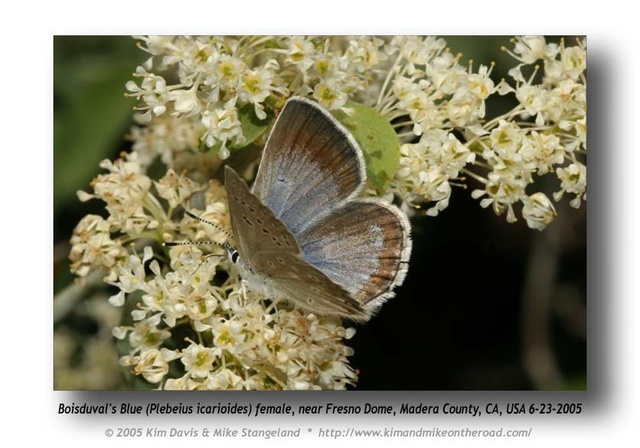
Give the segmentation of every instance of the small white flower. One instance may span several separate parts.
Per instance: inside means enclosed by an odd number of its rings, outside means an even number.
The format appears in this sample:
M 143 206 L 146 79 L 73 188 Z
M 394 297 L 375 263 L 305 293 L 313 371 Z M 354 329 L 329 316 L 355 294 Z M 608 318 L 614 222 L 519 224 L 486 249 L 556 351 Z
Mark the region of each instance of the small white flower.
M 170 350 L 164 349 L 152 349 L 146 350 L 135 356 L 123 356 L 120 361 L 123 366 L 132 366 L 132 372 L 136 375 L 140 375 L 146 380 L 151 383 L 159 383 L 164 377 L 168 373 L 169 367 L 168 363 L 176 358 L 176 354 Z
M 302 36 L 293 36 L 287 39 L 286 45 L 288 46 L 285 51 L 286 57 L 285 61 L 296 65 L 301 71 L 306 72 L 306 70 L 310 68 L 313 63 L 314 48 L 314 44 L 308 37 Z
M 208 147 L 213 147 L 218 141 L 222 143 L 222 147 L 226 149 L 226 143 L 233 138 L 237 138 L 240 142 L 244 139 L 242 128 L 234 102 L 227 102 L 223 108 L 203 112 L 201 122 L 206 131 L 202 137 Z
M 547 47 L 545 39 L 543 36 L 523 36 L 516 39 L 515 45 L 513 50 L 515 54 L 519 55 L 519 59 L 526 64 L 532 64 L 539 59 L 544 59 L 547 55 Z
M 319 104 L 328 109 L 331 110 L 339 109 L 345 105 L 348 98 L 347 94 L 342 91 L 337 81 L 330 79 L 317 84 L 314 90 L 314 97 Z
M 219 349 L 206 347 L 193 343 L 182 351 L 181 361 L 184 365 L 187 372 L 193 378 L 207 378 L 212 370 L 213 364 L 221 353 Z
M 575 162 L 564 168 L 558 168 L 556 171 L 557 176 L 561 181 L 561 188 L 558 192 L 554 193 L 554 198 L 557 202 L 562 197 L 564 193 L 570 193 L 575 194 L 575 198 L 570 201 L 570 205 L 577 209 L 580 205 L 581 201 L 586 195 L 587 171 L 585 165 Z
M 173 169 L 169 169 L 165 175 L 158 182 L 154 182 L 159 196 L 168 201 L 171 208 L 175 208 L 182 204 L 184 204 L 188 198 L 196 192 L 202 189 L 200 186 L 184 175 L 178 176 Z
M 119 240 L 111 238 L 111 227 L 109 223 L 101 217 L 96 215 L 86 215 L 77 225 L 70 240 L 71 245 L 72 245 L 69 256 L 71 262 L 71 272 L 84 279 L 90 272 L 99 269 L 106 269 L 114 272 L 119 261 L 126 259 L 127 252 Z
M 167 99 L 174 102 L 174 110 L 171 114 L 174 116 L 184 115 L 189 116 L 199 115 L 201 108 L 200 100 L 197 95 L 198 90 L 198 86 L 197 84 L 186 90 L 182 89 L 173 90 L 167 94 Z
M 544 193 L 538 192 L 526 197 L 523 201 L 524 204 L 522 214 L 530 228 L 538 230 L 543 230 L 547 225 L 551 223 L 556 215 L 555 209 L 552 203 Z

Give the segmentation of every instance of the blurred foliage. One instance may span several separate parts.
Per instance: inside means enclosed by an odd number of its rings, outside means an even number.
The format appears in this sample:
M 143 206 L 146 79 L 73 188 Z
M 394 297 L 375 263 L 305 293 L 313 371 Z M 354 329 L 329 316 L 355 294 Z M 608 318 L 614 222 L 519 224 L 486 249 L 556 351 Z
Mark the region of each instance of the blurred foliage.
M 82 36 L 56 36 L 54 41 L 54 209 L 56 214 L 61 213 L 69 201 L 78 201 L 75 192 L 79 189 L 88 189 L 88 183 L 101 171 L 97 164 L 105 158 L 109 158 L 116 151 L 124 149 L 123 138 L 131 120 L 134 100 L 124 97 L 126 81 L 130 79 L 135 67 L 144 61 L 147 55 L 137 48 L 132 37 Z
M 132 111 L 135 101 L 124 97 L 125 84 L 137 66 L 148 56 L 136 47 L 134 40 L 128 36 L 55 36 L 53 42 L 53 107 L 54 145 L 53 162 L 54 240 L 54 293 L 60 302 L 59 292 L 65 291 L 68 298 L 73 279 L 68 266 L 68 240 L 77 222 L 87 213 L 104 214 L 103 205 L 97 202 L 81 203 L 76 196 L 76 190 L 90 191 L 89 183 L 100 171 L 99 162 L 106 158 L 112 159 L 129 145 L 124 139 L 132 120 Z M 55 324 L 54 369 L 54 389 L 118 389 L 123 387 L 114 341 L 108 327 L 118 322 L 99 323 L 109 315 L 108 309 L 95 309 L 95 293 L 104 298 L 99 302 L 113 309 L 116 316 L 121 312 L 107 304 L 108 292 L 101 288 L 85 287 L 82 297 L 71 297 L 69 309 Z M 89 312 L 86 306 L 92 299 L 94 304 Z

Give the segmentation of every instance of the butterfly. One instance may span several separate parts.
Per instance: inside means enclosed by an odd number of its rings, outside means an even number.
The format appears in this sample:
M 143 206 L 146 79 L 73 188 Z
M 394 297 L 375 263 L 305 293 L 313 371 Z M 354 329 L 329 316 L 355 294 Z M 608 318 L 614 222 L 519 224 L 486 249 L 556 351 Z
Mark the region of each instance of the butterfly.
M 411 249 L 410 224 L 405 214 L 398 208 L 377 199 L 359 197 L 366 184 L 364 156 L 356 140 L 342 124 L 316 103 L 301 97 L 293 97 L 288 100 L 277 119 L 267 141 L 252 190 L 230 165 L 225 166 L 225 178 L 232 231 L 237 245 L 231 253 L 241 275 L 250 288 L 277 300 L 285 300 L 304 310 L 320 315 L 338 316 L 356 321 L 367 321 L 384 301 L 394 296 L 394 288 L 403 282 L 407 272 Z

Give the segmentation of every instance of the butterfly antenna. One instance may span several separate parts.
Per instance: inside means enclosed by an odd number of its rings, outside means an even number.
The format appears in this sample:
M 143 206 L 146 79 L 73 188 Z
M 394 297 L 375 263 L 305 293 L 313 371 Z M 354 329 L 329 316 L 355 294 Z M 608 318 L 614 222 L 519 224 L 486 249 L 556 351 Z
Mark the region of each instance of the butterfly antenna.
M 216 245 L 224 248 L 228 250 L 232 250 L 231 246 L 227 243 L 220 243 L 212 241 L 174 241 L 170 242 L 164 242 L 162 246 L 169 247 L 181 246 L 194 245 Z M 197 267 L 191 275 L 193 276 L 204 263 L 211 257 L 222 256 L 215 254 L 206 254 L 201 263 Z
M 186 245 L 217 245 L 226 249 L 229 251 L 234 252 L 235 250 L 233 246 L 227 242 L 223 243 L 212 241 L 197 241 L 184 240 L 180 241 L 164 242 L 163 245 L 167 247 L 172 247 Z M 232 235 L 227 230 L 212 222 L 204 219 L 185 209 L 185 214 L 190 217 L 194 219 L 198 220 L 211 226 L 223 233 L 229 238 L 232 238 Z
M 189 211 L 185 211 L 185 214 L 190 217 L 194 219 L 198 220 L 211 226 L 215 228 L 226 235 L 227 237 L 231 238 L 232 236 L 227 230 L 212 222 L 204 219 L 199 216 L 196 215 Z

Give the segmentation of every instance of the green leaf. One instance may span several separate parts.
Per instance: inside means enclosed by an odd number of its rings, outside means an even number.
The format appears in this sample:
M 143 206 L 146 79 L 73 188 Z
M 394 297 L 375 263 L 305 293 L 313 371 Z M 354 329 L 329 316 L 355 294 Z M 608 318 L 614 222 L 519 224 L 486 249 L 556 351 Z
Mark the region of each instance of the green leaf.
M 394 129 L 386 118 L 370 107 L 350 102 L 345 106 L 354 110 L 353 115 L 348 115 L 342 111 L 331 111 L 334 115 L 352 134 L 362 149 L 365 158 L 367 178 L 369 184 L 379 192 L 383 192 L 388 186 L 398 170 L 400 158 L 400 142 Z
M 252 143 L 261 136 L 270 127 L 272 115 L 269 110 L 264 110 L 267 115 L 264 120 L 260 120 L 256 115 L 254 105 L 250 103 L 241 107 L 238 112 L 241 124 L 246 141 L 241 145 L 232 145 L 230 149 L 239 149 L 247 146 Z
M 241 149 L 248 146 L 264 134 L 269 129 L 274 114 L 268 109 L 264 110 L 267 115 L 265 119 L 261 120 L 256 116 L 254 106 L 251 102 L 242 106 L 238 110 L 238 116 L 242 129 L 245 141 L 239 144 L 235 138 L 226 147 L 232 151 Z M 222 145 L 219 140 L 213 147 L 208 147 L 201 142 L 200 151 L 204 153 L 217 154 Z

